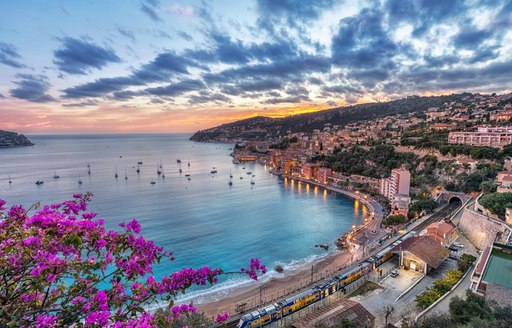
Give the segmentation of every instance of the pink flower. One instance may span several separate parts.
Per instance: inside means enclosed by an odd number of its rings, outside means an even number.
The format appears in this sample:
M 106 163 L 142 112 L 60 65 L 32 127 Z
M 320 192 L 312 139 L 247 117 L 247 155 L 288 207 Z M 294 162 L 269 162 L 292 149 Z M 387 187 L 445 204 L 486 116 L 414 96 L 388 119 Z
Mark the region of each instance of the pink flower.
M 225 312 L 225 313 L 221 315 L 222 314 L 217 315 L 217 317 L 215 319 L 215 323 L 219 324 L 229 319 L 230 316 L 228 312 Z
M 132 221 L 128 223 L 126 227 L 127 231 L 132 231 L 137 234 L 139 234 L 141 231 L 141 227 L 137 220 L 133 219 Z

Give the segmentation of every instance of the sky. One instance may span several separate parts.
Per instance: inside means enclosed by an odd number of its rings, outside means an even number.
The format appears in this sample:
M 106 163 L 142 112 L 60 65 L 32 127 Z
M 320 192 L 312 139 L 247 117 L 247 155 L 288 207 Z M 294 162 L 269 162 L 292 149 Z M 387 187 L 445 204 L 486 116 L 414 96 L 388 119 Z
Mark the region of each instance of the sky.
M 353 0 L 247 0 L 185 1 L 163 0 L 0 0 L 0 129 L 29 133 L 113 133 L 190 132 L 257 115 L 277 117 L 359 103 L 390 100 L 411 95 L 431 95 L 458 92 L 507 93 L 512 91 L 512 1 L 476 0 Z

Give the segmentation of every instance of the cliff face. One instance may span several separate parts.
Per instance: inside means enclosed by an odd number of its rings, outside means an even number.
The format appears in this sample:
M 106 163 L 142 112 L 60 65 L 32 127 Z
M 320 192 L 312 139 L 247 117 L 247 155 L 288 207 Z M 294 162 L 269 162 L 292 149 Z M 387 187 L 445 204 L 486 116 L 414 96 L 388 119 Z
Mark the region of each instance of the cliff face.
M 442 107 L 445 102 L 459 99 L 466 94 L 453 94 L 455 95 L 423 97 L 414 96 L 387 102 L 365 104 L 336 108 L 281 118 L 256 117 L 221 125 L 217 127 L 196 132 L 190 139 L 194 141 L 210 142 L 236 142 L 244 140 L 265 140 L 297 132 L 309 132 L 316 128 L 321 130 L 328 124 L 341 126 L 358 121 L 380 118 L 391 115 L 416 113 L 420 114 L 426 112 L 429 107 Z
M 22 146 L 30 146 L 34 145 L 29 139 L 22 134 L 19 134 L 15 132 L 6 131 L 0 130 L 0 148 L 6 148 Z

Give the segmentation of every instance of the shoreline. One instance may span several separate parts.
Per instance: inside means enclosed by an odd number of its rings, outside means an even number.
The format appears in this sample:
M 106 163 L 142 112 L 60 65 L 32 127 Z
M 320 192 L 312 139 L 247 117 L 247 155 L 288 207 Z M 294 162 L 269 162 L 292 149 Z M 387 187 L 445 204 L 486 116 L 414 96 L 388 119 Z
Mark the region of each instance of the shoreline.
M 344 232 L 340 232 L 340 236 L 352 232 L 352 241 L 348 250 L 337 250 L 333 253 L 284 273 L 283 277 L 273 277 L 265 281 L 255 281 L 246 286 L 230 290 L 226 296 L 219 300 L 195 305 L 200 312 L 204 312 L 209 317 L 214 316 L 220 313 L 229 312 L 231 317 L 259 308 L 269 303 L 274 302 L 305 288 L 312 286 L 327 278 L 329 279 L 361 259 L 372 244 L 377 242 L 380 233 L 376 233 L 372 242 L 368 243 L 366 232 L 378 228 L 383 217 L 382 206 L 367 195 L 345 190 L 296 177 L 283 175 L 284 177 L 312 184 L 361 202 L 373 215 L 374 219 L 363 222 L 357 229 Z M 364 236 L 364 240 L 360 237 Z

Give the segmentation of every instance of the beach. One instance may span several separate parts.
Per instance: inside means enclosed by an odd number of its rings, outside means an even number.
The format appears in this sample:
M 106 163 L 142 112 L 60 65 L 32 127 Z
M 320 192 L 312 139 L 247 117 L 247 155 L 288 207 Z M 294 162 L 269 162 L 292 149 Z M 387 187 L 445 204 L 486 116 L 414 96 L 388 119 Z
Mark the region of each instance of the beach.
M 280 300 L 291 294 L 308 286 L 311 284 L 311 278 L 313 275 L 313 282 L 318 282 L 324 279 L 328 279 L 340 272 L 350 264 L 352 259 L 352 254 L 347 251 L 338 251 L 315 261 L 289 272 L 284 272 L 284 277 L 272 278 L 264 282 L 254 281 L 254 283 L 231 292 L 227 297 L 217 301 L 205 304 L 195 304 L 199 311 L 204 313 L 208 316 L 213 316 L 220 313 L 229 312 L 232 316 L 240 312 L 247 312 L 252 309 L 259 308 L 260 305 L 270 303 L 276 300 Z M 260 289 L 261 291 L 261 302 L 260 301 Z

